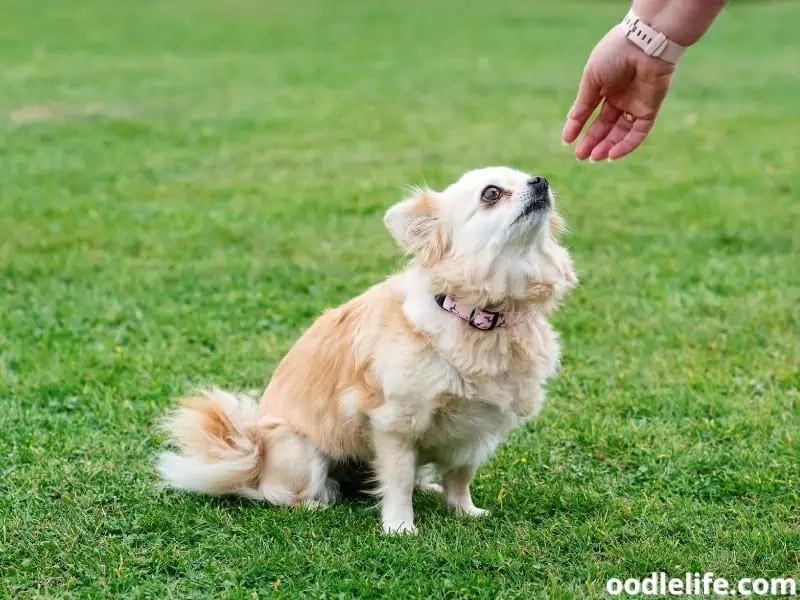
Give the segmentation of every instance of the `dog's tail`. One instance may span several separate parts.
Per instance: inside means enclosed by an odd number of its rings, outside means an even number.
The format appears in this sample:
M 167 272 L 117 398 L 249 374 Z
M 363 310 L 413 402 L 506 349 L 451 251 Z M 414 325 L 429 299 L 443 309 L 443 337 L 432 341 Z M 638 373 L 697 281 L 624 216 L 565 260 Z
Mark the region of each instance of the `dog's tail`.
M 160 455 L 158 462 L 158 471 L 169 486 L 184 490 L 214 495 L 234 494 L 263 499 L 263 495 L 257 491 L 259 479 L 265 463 L 266 437 L 268 430 L 260 426 L 257 406 L 254 400 L 243 395 L 237 396 L 218 389 L 212 389 L 183 400 L 180 407 L 166 420 L 165 426 L 173 442 L 180 449 L 179 453 L 165 452 Z

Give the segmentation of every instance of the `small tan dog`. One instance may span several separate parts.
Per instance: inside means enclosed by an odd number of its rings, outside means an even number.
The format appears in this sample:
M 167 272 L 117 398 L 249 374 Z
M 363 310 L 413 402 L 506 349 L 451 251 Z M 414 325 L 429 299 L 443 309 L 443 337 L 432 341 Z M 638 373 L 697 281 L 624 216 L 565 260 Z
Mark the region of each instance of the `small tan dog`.
M 415 486 L 444 493 L 444 502 L 461 514 L 479 516 L 487 513 L 473 504 L 469 488 L 477 468 L 490 457 L 508 432 L 539 412 L 544 399 L 543 383 L 556 372 L 559 356 L 558 336 L 545 318 L 576 283 L 571 259 L 555 237 L 561 227 L 548 181 L 503 166 L 470 171 L 442 192 L 419 188 L 411 198 L 388 209 L 385 224 L 402 248 L 414 256 L 408 268 L 340 307 L 326 311 L 296 343 L 277 368 L 257 408 L 252 400 L 215 389 L 185 400 L 168 422 L 169 432 L 182 453 L 163 453 L 158 464 L 161 475 L 172 487 L 210 494 L 236 494 L 281 505 L 332 503 L 338 490 L 331 469 L 346 461 L 371 461 L 380 488 L 383 529 L 388 532 L 415 532 L 411 495 Z M 442 487 L 431 481 L 432 464 L 442 476 Z

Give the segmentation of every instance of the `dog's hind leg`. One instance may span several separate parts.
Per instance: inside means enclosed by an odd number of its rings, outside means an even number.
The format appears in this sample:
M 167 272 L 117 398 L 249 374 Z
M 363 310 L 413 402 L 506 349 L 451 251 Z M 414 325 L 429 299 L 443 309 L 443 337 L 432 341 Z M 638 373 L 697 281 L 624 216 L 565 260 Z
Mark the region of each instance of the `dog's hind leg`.
M 264 465 L 258 487 L 259 493 L 272 504 L 291 506 L 303 505 L 313 507 L 332 505 L 338 495 L 338 486 L 329 475 L 329 458 L 308 438 L 299 433 L 287 424 L 278 422 L 271 430 Z
M 417 489 L 425 493 L 443 494 L 443 488 L 441 484 L 436 481 L 437 476 L 435 464 L 431 463 L 418 466 L 416 472 L 416 481 L 415 485 Z

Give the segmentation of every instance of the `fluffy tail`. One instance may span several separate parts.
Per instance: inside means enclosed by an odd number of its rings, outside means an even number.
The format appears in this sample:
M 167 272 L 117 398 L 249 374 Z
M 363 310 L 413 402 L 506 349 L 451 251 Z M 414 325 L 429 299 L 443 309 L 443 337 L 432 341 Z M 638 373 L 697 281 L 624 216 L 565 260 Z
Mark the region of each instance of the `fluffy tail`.
M 173 442 L 180 449 L 180 453 L 166 452 L 161 454 L 158 461 L 158 469 L 162 477 L 169 486 L 189 491 L 215 495 L 235 494 L 264 499 L 257 489 L 265 458 L 265 430 L 258 426 L 259 415 L 255 401 L 245 396 L 236 396 L 218 389 L 213 389 L 183 400 L 181 407 L 166 420 L 165 426 Z

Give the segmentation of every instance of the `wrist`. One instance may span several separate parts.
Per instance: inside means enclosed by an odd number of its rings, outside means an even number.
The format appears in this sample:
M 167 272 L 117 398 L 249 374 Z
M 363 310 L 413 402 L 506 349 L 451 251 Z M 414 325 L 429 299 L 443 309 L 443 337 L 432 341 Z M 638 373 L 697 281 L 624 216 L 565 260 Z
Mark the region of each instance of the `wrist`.
M 681 45 L 670 39 L 662 32 L 645 23 L 632 9 L 626 15 L 620 26 L 623 34 L 627 41 L 648 57 L 667 63 L 675 65 L 686 50 L 686 46 Z
M 634 0 L 632 8 L 642 22 L 662 33 L 670 40 L 685 47 L 695 44 L 706 32 L 727 3 L 727 0 Z

